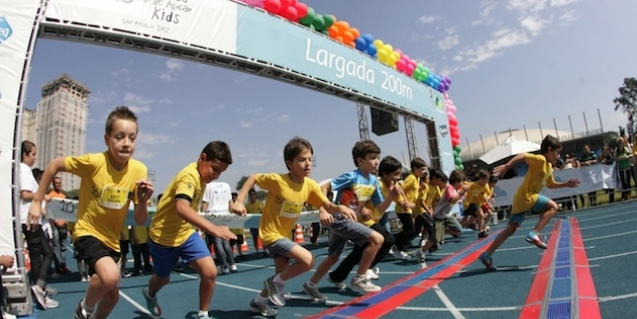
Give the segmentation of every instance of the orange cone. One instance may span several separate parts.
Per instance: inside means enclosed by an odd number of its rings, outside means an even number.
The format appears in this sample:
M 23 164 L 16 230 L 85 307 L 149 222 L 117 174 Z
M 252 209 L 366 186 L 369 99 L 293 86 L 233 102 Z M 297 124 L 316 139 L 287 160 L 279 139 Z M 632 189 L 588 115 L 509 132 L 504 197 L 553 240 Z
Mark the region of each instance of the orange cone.
M 28 249 L 23 249 L 23 253 L 25 260 L 25 266 L 28 272 L 29 271 L 31 270 L 31 264 L 30 257 Z
M 250 249 L 245 238 L 245 236 L 244 236 L 242 245 L 241 246 L 241 250 L 242 252 L 249 251 Z
M 295 232 L 295 236 L 294 241 L 296 243 L 302 243 L 305 241 L 304 238 L 302 228 L 303 227 L 299 224 L 297 224 Z
M 263 250 L 264 248 L 261 241 L 260 236 L 257 236 L 257 250 Z

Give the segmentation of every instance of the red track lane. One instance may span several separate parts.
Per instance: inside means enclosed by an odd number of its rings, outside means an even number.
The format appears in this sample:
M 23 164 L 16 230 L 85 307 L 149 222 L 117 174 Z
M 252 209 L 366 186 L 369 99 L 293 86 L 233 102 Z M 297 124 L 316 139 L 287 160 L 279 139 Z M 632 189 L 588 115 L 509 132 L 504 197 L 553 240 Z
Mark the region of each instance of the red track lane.
M 460 270 L 475 261 L 484 250 L 488 249 L 488 245 L 469 254 L 455 264 L 449 266 L 441 271 L 433 278 L 427 279 L 419 283 L 416 287 L 410 288 L 399 294 L 360 312 L 356 316 L 356 318 L 365 319 L 374 319 L 386 314 L 424 293 L 436 285 L 452 276 Z
M 421 282 L 417 285 L 408 288 L 398 294 L 386 299 L 382 302 L 378 303 L 355 314 L 355 318 L 360 319 L 373 319 L 378 318 L 392 311 L 427 291 L 436 285 L 453 275 L 466 266 L 474 262 L 479 256 L 483 252 L 492 244 L 490 243 L 480 248 L 473 251 L 456 263 L 448 266 L 437 273 L 434 278 L 429 278 Z M 319 318 L 339 311 L 340 309 L 354 305 L 376 294 L 368 294 L 352 300 L 342 305 L 309 317 L 310 318 Z M 383 291 L 390 287 L 397 286 L 427 270 L 427 267 L 403 278 L 383 288 Z M 466 251 L 471 250 L 481 242 L 477 241 L 464 249 L 437 262 L 431 266 L 444 263 L 455 256 Z M 497 236 L 501 230 L 491 233 L 490 236 Z
M 587 255 L 585 250 L 578 220 L 574 218 L 571 219 L 574 255 L 574 259 L 577 282 L 577 291 L 580 315 L 582 314 L 586 314 L 586 318 L 594 319 L 601 318 L 601 313 L 597 299 L 597 295 L 595 285 L 591 274 Z
M 548 249 L 543 254 L 534 279 L 525 303 L 520 314 L 519 319 L 539 319 L 542 312 L 542 304 L 546 296 L 546 292 L 551 274 L 551 266 L 555 260 L 555 251 L 561 228 L 562 220 L 558 219 L 555 223 L 548 243 Z

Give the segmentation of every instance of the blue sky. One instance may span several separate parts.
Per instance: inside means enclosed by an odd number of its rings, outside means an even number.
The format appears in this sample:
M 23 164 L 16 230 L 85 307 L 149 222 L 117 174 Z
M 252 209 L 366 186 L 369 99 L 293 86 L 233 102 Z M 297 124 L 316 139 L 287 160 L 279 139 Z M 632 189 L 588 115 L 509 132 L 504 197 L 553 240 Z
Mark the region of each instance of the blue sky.
M 585 131 L 582 112 L 586 113 L 589 128 L 599 128 L 597 110 L 601 110 L 604 129 L 614 129 L 625 122 L 625 115 L 614 111 L 613 100 L 625 77 L 635 76 L 634 54 L 637 50 L 637 42 L 631 39 L 637 2 L 630 0 L 601 1 L 589 0 L 425 1 L 409 0 L 390 2 L 377 0 L 357 1 L 330 1 L 308 0 L 304 2 L 320 13 L 331 14 L 357 28 L 399 48 L 437 73 L 454 79 L 449 94 L 456 105 L 462 144 L 497 131 L 525 127 L 552 127 L 554 117 L 560 130 L 569 130 L 568 115 L 572 118 L 575 131 Z M 312 176 L 318 180 L 330 178 L 353 168 L 350 149 L 359 137 L 355 103 L 272 80 L 201 64 L 133 51 L 42 38 L 36 45 L 25 106 L 36 107 L 42 85 L 65 72 L 91 88 L 87 152 L 99 152 L 105 149 L 102 138 L 105 117 L 114 106 L 125 104 L 134 108 L 140 118 L 140 133 L 135 156 L 157 173 L 156 193 L 162 192 L 175 173 L 194 159 L 209 140 L 225 140 L 231 147 L 235 161 L 220 178 L 234 187 L 241 176 L 259 172 L 285 172 L 282 156 L 283 145 L 294 135 L 302 136 L 312 142 L 317 162 Z M 402 160 L 407 154 L 406 136 L 401 118 L 399 132 L 380 137 L 371 136 L 381 147 L 384 155 L 392 155 Z M 419 154 L 428 161 L 425 125 L 416 124 Z

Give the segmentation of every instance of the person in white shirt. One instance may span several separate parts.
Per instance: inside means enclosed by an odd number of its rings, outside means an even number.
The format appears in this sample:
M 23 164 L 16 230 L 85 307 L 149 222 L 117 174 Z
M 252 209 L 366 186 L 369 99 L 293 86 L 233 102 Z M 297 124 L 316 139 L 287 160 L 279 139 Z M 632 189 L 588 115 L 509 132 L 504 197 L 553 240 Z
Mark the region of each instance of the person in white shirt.
M 232 202 L 231 189 L 229 184 L 225 182 L 214 181 L 207 184 L 202 200 L 202 212 L 211 213 L 217 215 L 230 214 L 230 209 Z M 237 270 L 232 249 L 228 240 L 225 240 L 221 238 L 214 237 L 210 234 L 206 234 L 208 247 L 209 246 L 214 243 L 214 248 L 220 269 L 220 273 L 226 274 L 230 272 L 236 272 Z

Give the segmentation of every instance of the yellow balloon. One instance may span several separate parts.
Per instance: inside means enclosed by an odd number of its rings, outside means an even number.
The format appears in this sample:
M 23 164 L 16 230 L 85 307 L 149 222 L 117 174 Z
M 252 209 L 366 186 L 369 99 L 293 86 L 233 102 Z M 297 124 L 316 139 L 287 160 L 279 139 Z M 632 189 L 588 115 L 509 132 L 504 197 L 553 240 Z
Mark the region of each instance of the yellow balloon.
M 393 51 L 393 47 L 389 44 L 385 44 L 384 47 L 388 52 L 392 52 Z
M 388 57 L 387 52 L 384 50 L 378 50 L 377 52 L 377 56 L 378 60 L 384 63 L 387 61 Z
M 384 45 L 383 41 L 379 39 L 377 39 L 373 41 L 374 46 L 378 49 L 376 50 L 380 50 Z
M 390 65 L 395 66 L 398 60 L 394 54 L 390 54 L 388 58 Z
M 399 52 L 393 51 L 392 50 L 391 55 L 396 61 L 400 60 L 401 56 Z

